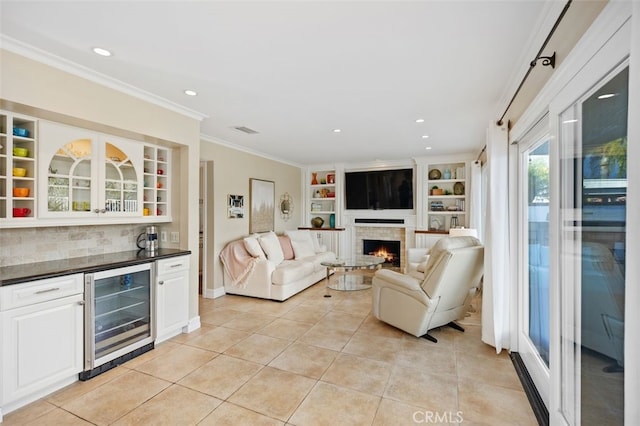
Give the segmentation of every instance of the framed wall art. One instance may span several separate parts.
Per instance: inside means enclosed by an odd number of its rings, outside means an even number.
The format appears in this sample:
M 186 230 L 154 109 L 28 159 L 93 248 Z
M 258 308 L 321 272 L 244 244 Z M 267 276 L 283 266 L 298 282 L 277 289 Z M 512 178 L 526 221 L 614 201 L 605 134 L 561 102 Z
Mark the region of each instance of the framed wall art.
M 274 230 L 275 203 L 275 185 L 273 181 L 250 178 L 250 206 L 249 229 L 249 233 L 254 233 L 265 232 Z
M 228 218 L 244 218 L 244 195 L 234 195 L 228 194 Z

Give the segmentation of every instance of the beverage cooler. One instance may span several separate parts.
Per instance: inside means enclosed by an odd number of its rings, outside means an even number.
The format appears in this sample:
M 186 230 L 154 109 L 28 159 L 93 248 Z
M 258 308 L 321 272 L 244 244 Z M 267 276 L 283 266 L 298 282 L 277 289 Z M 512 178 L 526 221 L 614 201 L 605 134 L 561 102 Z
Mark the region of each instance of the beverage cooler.
M 153 348 L 154 333 L 153 314 L 153 301 L 155 297 L 153 282 L 155 270 L 152 262 L 133 266 L 107 270 L 85 275 L 85 343 L 84 347 L 85 361 L 84 370 L 80 375 L 80 380 L 87 380 Z

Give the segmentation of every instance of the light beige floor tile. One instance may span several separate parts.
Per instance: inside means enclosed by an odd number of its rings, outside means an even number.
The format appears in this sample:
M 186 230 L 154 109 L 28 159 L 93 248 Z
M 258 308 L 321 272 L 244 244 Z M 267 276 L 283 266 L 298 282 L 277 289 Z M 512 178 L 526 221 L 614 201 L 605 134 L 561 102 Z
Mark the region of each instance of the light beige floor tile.
M 284 422 L 259 414 L 255 412 L 233 404 L 226 402 L 217 408 L 197 426 L 235 426 L 240 425 L 263 426 L 283 426 Z
M 201 336 L 213 330 L 217 327 L 212 325 L 206 324 L 202 324 L 201 327 L 188 333 L 181 333 L 169 339 L 168 342 L 180 344 L 184 344 Z
M 223 352 L 227 355 L 255 362 L 263 365 L 267 364 L 280 354 L 285 348 L 291 344 L 291 341 L 276 338 L 259 334 L 253 334 Z
M 130 369 L 119 366 L 94 377 L 87 381 L 78 381 L 52 394 L 48 395 L 45 399 L 49 402 L 58 406 L 61 406 L 72 401 L 82 395 L 101 386 L 110 381 L 130 371 Z
M 457 380 L 456 376 L 435 374 L 425 372 L 419 369 L 402 367 L 394 367 L 386 389 L 384 393 L 384 397 L 420 407 L 432 411 L 450 411 L 454 412 L 458 410 L 457 395 Z
M 537 421 L 526 396 L 523 391 L 504 388 L 466 379 L 460 379 L 458 384 L 459 390 L 459 408 L 465 421 L 492 424 L 537 425 Z
M 337 351 L 341 351 L 350 340 L 354 333 L 348 330 L 333 328 L 327 328 L 321 325 L 315 325 L 302 336 L 298 340 L 298 342 L 304 343 Z
M 320 378 L 337 356 L 338 352 L 314 346 L 297 343 L 294 343 L 283 352 L 268 365 L 272 367 L 306 376 L 315 379 Z
M 402 339 L 391 337 L 377 336 L 364 333 L 356 332 L 346 346 L 344 347 L 343 352 L 361 356 L 367 358 L 392 363 L 396 361 L 398 353 L 402 346 Z
M 286 421 L 293 413 L 315 384 L 315 380 L 271 367 L 265 367 L 230 397 L 228 401 L 264 415 Z
M 22 425 L 32 421 L 57 408 L 52 404 L 43 400 L 39 400 L 30 404 L 4 415 L 2 426 Z
M 376 318 L 372 315 L 368 315 L 358 329 L 358 333 L 359 332 L 385 337 L 391 337 L 402 338 L 406 333 L 399 329 L 387 324 L 384 322 Z
M 281 318 L 279 318 L 257 332 L 259 334 L 267 335 L 272 337 L 289 340 L 296 340 L 310 329 L 312 325 L 308 323 Z
M 264 327 L 275 320 L 278 317 L 269 315 L 256 313 L 246 312 L 244 314 L 224 323 L 223 327 L 250 332 L 254 332 Z
M 338 311 L 331 311 L 324 316 L 317 324 L 328 329 L 341 329 L 354 332 L 359 328 L 367 314 L 356 314 Z
M 331 383 L 339 386 L 356 390 L 378 396 L 382 395 L 389 379 L 392 369 L 392 365 L 387 363 L 347 354 L 340 354 L 322 377 L 322 381 Z
M 176 382 L 191 372 L 215 357 L 216 353 L 189 346 L 182 345 L 177 348 L 136 367 L 135 370 L 172 382 Z
M 285 314 L 291 310 L 291 309 L 295 308 L 297 304 L 284 302 L 280 302 L 272 300 L 265 300 L 256 304 L 252 304 L 248 312 L 261 314 L 279 317 Z
M 431 425 L 448 425 L 460 423 L 463 418 L 461 412 L 437 411 L 433 411 L 396 401 L 383 398 L 378 408 L 375 419 L 371 425 L 376 426 L 418 425 L 420 424 Z
M 62 406 L 62 408 L 86 420 L 98 425 L 110 424 L 127 413 L 154 396 L 170 385 L 169 382 L 132 370 Z
M 481 327 L 477 326 L 465 326 L 465 333 L 455 332 L 454 337 L 454 345 L 456 351 L 466 353 L 472 353 L 476 355 L 484 355 L 493 358 L 496 354 L 496 348 L 482 342 L 481 335 L 482 337 Z
M 359 425 L 371 425 L 380 401 L 379 397 L 321 382 L 319 381 L 291 418 L 290 423 L 296 425 L 348 425 L 352 426 Z
M 220 355 L 194 371 L 180 381 L 179 384 L 206 394 L 225 400 L 234 392 L 258 372 L 263 366 L 255 363 L 224 355 Z
M 113 424 L 118 426 L 131 425 L 195 425 L 213 411 L 222 401 L 215 398 L 186 388 L 178 385 L 172 385 L 148 401 L 134 409 L 116 422 Z
M 181 346 L 180 344 L 169 341 L 166 341 L 157 345 L 153 349 L 126 362 L 122 366 L 127 368 L 132 369 L 139 365 L 149 361 L 150 360 L 167 353 Z
M 303 305 L 299 305 L 282 316 L 282 318 L 286 319 L 314 324 L 327 314 L 327 310 L 316 307 L 312 307 Z
M 214 329 L 186 342 L 188 345 L 215 352 L 222 353 L 230 347 L 249 336 L 249 332 L 223 327 L 216 327 Z
M 511 360 L 505 350 L 500 355 L 486 356 L 469 353 L 457 352 L 457 372 L 459 378 L 466 378 L 497 386 L 505 387 L 517 390 L 521 390 L 522 386 Z
M 243 315 L 245 312 L 229 308 L 218 308 L 202 313 L 200 316 L 202 324 L 206 324 L 218 326 L 228 322 L 233 319 Z
M 451 346 L 446 347 L 439 345 L 434 345 L 425 339 L 403 339 L 401 348 L 398 353 L 395 363 L 397 365 L 421 369 L 425 371 L 440 374 L 447 374 L 456 375 L 456 354 Z
M 93 424 L 86 421 L 60 408 L 56 408 L 50 411 L 34 420 L 30 422 L 21 424 L 37 426 L 89 426 Z M 8 426 L 11 423 L 7 423 Z

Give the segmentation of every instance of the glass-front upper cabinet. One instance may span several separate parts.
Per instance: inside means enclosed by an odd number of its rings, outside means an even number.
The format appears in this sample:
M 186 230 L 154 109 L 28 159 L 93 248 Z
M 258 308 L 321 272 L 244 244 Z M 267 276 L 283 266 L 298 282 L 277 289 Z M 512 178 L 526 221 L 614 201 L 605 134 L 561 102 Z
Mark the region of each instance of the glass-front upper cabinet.
M 40 132 L 43 137 L 40 178 L 40 186 L 47 189 L 47 196 L 40 199 L 40 211 L 42 217 L 92 217 L 96 215 L 113 216 L 140 216 L 142 212 L 142 194 L 139 190 L 141 181 L 142 145 L 122 139 L 100 134 L 84 129 L 43 121 L 40 125 Z

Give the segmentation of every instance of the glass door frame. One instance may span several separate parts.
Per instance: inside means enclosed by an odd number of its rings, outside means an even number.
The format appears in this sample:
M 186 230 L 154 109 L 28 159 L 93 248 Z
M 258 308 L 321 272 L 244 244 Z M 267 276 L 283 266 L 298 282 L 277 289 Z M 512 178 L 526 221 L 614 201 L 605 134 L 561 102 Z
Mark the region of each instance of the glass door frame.
M 556 192 L 552 179 L 554 171 L 550 170 L 553 166 L 552 162 L 556 157 L 548 125 L 548 117 L 546 113 L 522 138 L 518 143 L 517 166 L 518 185 L 517 226 L 517 243 L 518 257 L 517 272 L 518 304 L 517 349 L 545 405 L 549 408 L 550 398 L 550 370 L 539 354 L 535 345 L 529 336 L 529 279 L 528 244 L 529 240 L 528 213 L 528 157 L 530 153 L 545 143 L 549 142 L 549 165 L 550 169 L 549 184 L 550 195 L 549 204 L 549 233 L 551 233 L 551 217 L 553 206 L 557 205 L 556 200 L 553 198 Z M 551 266 L 549 266 L 549 295 L 552 289 Z M 549 261 L 551 262 L 553 246 L 549 240 Z M 551 297 L 549 296 L 549 322 L 551 329 Z M 549 341 L 551 344 L 551 337 L 549 333 Z

